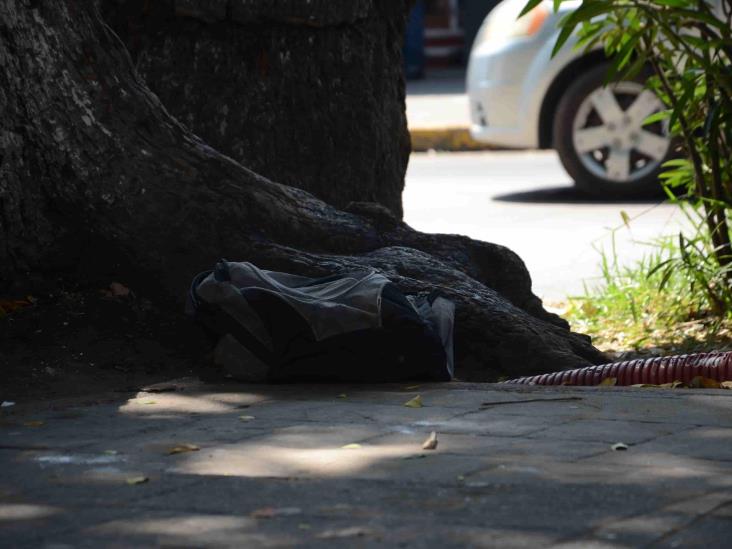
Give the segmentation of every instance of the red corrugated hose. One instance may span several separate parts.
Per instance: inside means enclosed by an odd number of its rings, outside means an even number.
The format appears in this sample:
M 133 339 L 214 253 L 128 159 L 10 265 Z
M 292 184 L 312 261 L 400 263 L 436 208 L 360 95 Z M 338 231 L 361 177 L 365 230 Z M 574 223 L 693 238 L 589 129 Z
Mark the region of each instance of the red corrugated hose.
M 600 384 L 605 378 L 615 378 L 615 385 L 627 386 L 641 384 L 649 384 L 658 385 L 678 381 L 689 384 L 697 376 L 722 382 L 732 379 L 732 351 L 727 352 L 711 352 L 631 360 L 539 375 L 518 378 L 504 382 L 509 384 L 590 386 Z

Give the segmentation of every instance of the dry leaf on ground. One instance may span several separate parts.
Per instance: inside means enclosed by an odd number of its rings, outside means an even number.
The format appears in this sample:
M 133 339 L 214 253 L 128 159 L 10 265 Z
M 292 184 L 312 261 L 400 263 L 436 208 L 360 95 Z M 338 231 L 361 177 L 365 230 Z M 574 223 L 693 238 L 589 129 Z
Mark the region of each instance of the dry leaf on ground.
M 274 508 L 270 507 L 258 509 L 250 513 L 250 517 L 254 518 L 258 518 L 267 519 L 275 517 L 275 512 Z
M 23 423 L 24 426 L 29 427 L 35 428 L 43 426 L 45 422 L 41 420 L 31 420 Z
M 169 449 L 167 452 L 168 455 L 172 455 L 182 453 L 195 451 L 199 451 L 200 447 L 196 445 L 187 443 L 182 443 L 184 444 L 177 445 Z
M 403 404 L 405 405 L 404 406 L 412 408 L 419 408 L 423 407 L 423 403 L 422 400 L 421 395 L 418 395 Z
M 343 449 L 359 449 L 363 447 L 360 444 L 356 443 L 349 443 L 351 444 L 347 444 L 341 447 Z
M 701 376 L 696 376 L 690 381 L 689 386 L 691 388 L 696 388 L 717 389 L 722 387 L 719 381 Z
M 136 485 L 146 483 L 149 481 L 149 478 L 145 476 L 133 476 L 135 477 L 130 477 L 126 479 L 126 483 L 129 485 Z
M 436 432 L 432 431 L 429 437 L 423 442 L 422 448 L 426 450 L 432 450 L 436 449 L 438 445 L 438 441 Z
M 607 377 L 602 380 L 599 384 L 599 386 L 615 386 L 617 383 L 617 378 L 611 377 Z
M 178 390 L 178 387 L 174 385 L 165 385 L 163 386 L 159 386 L 145 387 L 141 389 L 141 392 L 152 393 L 159 393 L 174 392 Z
M 12 300 L 0 300 L 0 317 L 13 312 L 20 309 L 33 305 L 36 300 L 29 295 L 26 299 Z
M 109 286 L 108 295 L 114 297 L 125 297 L 129 296 L 131 292 L 129 288 L 122 284 L 117 282 L 112 282 Z
M 732 389 L 732 381 L 724 381 L 720 383 L 720 387 L 724 389 Z
M 361 537 L 369 535 L 373 532 L 368 529 L 360 527 L 349 527 L 347 528 L 327 530 L 317 535 L 318 538 L 323 539 L 333 539 L 342 538 Z
M 284 507 L 280 508 L 268 507 L 258 509 L 249 514 L 253 518 L 268 519 L 280 516 L 292 516 L 302 514 L 302 509 L 297 507 Z

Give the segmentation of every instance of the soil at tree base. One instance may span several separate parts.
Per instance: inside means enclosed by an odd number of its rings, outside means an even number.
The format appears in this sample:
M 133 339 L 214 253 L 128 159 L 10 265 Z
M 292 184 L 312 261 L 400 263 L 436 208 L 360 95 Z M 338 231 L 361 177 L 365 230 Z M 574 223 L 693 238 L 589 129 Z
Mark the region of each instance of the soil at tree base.
M 182 312 L 168 312 L 155 306 L 148 300 L 133 294 L 123 297 L 111 297 L 104 289 L 85 287 L 66 288 L 47 295 L 33 297 L 34 304 L 18 309 L 0 318 L 0 400 L 18 402 L 33 400 L 78 396 L 109 391 L 132 392 L 152 382 L 192 374 L 197 359 L 208 346 L 204 338 Z
M 110 271 L 159 304 L 165 294 L 173 318 L 182 317 L 180 300 L 194 275 L 220 257 L 244 258 L 265 268 L 310 276 L 364 269 L 378 269 L 408 294 L 438 289 L 456 303 L 456 370 L 463 379 L 485 381 L 600 363 L 606 359 L 584 336 L 570 332 L 567 323 L 544 310 L 531 289 L 531 279 L 520 257 L 504 247 L 459 236 L 420 234 L 390 215 L 363 206 L 340 211 L 298 189 L 273 183 L 223 156 L 177 122 L 137 78 L 127 52 L 92 8 L 96 3 L 46 2 L 40 11 L 0 2 L 0 47 L 12 53 L 0 57 L 0 88 L 7 89 L 1 135 L 5 179 L 0 217 L 0 292 L 11 293 L 4 285 L 34 272 L 70 274 L 78 270 L 105 283 L 80 289 L 83 296 L 111 283 Z M 37 326 L 3 327 L 6 360 L 14 361 L 13 376 L 32 380 L 28 385 L 35 388 L 30 365 L 68 367 L 67 362 L 97 363 L 85 346 L 100 346 L 105 338 L 111 339 L 107 362 L 120 363 L 137 372 L 149 367 L 146 353 L 139 349 L 128 363 L 122 359 L 144 339 L 164 346 L 165 337 L 151 337 L 158 328 L 133 332 L 124 323 L 115 330 L 111 319 L 88 320 L 76 347 L 68 347 L 63 314 L 55 322 L 39 317 Z M 14 359 L 24 346 L 50 347 L 52 362 L 31 353 Z M 175 351 L 187 339 L 171 328 Z M 43 332 L 45 322 L 52 322 L 58 342 Z M 80 72 L 79 51 L 85 52 L 86 68 Z M 16 313 L 11 322 L 23 322 L 25 313 Z M 387 41 L 398 49 L 398 32 Z M 51 133 L 46 122 L 52 118 L 58 126 Z M 145 324 L 133 314 L 131 324 Z M 141 280 L 158 287 L 149 291 Z

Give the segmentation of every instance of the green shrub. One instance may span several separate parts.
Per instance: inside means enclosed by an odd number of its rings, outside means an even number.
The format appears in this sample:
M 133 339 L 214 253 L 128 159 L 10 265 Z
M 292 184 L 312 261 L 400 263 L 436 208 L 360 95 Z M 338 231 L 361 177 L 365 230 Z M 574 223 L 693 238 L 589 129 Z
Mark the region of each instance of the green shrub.
M 632 351 L 642 354 L 650 350 L 665 354 L 688 352 L 713 348 L 727 348 L 732 346 L 732 314 L 715 315 L 704 286 L 698 282 L 696 270 L 670 268 L 681 255 L 679 238 L 667 237 L 648 243 L 649 251 L 642 260 L 629 266 L 623 266 L 617 261 L 614 233 L 610 250 L 601 250 L 601 279 L 599 285 L 586 287 L 583 295 L 569 297 L 562 312 L 575 330 L 591 334 L 595 344 L 603 350 L 614 351 Z
M 578 47 L 590 49 L 602 47 L 612 64 L 606 81 L 632 78 L 649 69 L 653 72 L 646 85 L 660 97 L 667 109 L 649 117 L 645 123 L 665 122 L 679 146 L 678 157 L 666 163 L 662 182 L 670 199 L 681 207 L 691 222 L 692 231 L 660 246 L 656 254 L 628 272 L 606 272 L 607 295 L 627 295 L 626 304 L 632 310 L 638 310 L 638 295 L 650 299 L 647 286 L 653 282 L 664 307 L 692 311 L 696 316 L 713 315 L 720 319 L 729 318 L 732 307 L 732 247 L 730 239 L 730 209 L 732 205 L 732 0 L 713 2 L 698 0 L 583 0 L 577 9 L 562 18 L 554 52 L 558 51 L 575 32 L 579 38 Z M 524 14 L 543 0 L 530 0 L 524 8 Z M 635 289 L 623 282 L 635 277 Z M 670 315 L 677 321 L 683 321 L 684 315 Z M 554 0 L 555 9 L 567 0 Z M 631 300 L 632 291 L 642 292 Z

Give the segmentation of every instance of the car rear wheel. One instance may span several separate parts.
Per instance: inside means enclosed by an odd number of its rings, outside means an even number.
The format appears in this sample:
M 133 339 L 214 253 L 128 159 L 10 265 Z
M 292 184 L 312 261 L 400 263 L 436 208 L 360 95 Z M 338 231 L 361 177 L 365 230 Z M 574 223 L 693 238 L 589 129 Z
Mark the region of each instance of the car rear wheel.
M 574 180 L 576 187 L 584 192 L 601 197 L 638 197 L 661 193 L 661 188 L 658 179 L 662 164 L 672 155 L 672 149 L 667 124 L 664 120 L 643 126 L 644 119 L 665 107 L 655 94 L 636 81 L 622 81 L 604 86 L 604 79 L 609 66 L 604 63 L 590 70 L 577 79 L 567 88 L 558 105 L 553 128 L 554 145 L 566 170 Z

